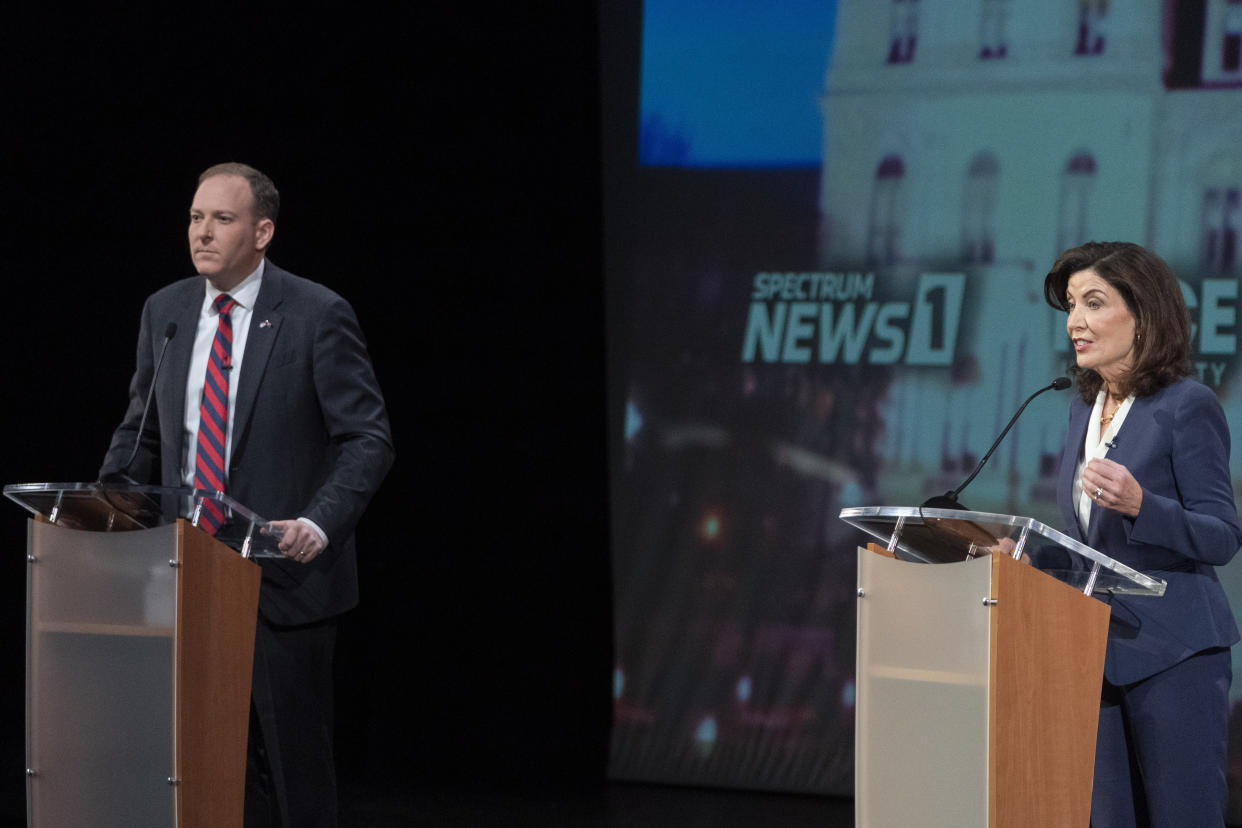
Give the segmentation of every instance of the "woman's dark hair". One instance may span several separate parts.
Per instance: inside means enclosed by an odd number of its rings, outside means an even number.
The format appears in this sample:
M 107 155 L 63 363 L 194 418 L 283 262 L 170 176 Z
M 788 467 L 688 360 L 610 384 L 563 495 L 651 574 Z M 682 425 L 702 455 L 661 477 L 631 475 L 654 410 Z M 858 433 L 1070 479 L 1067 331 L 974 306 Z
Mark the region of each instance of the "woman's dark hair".
M 1044 295 L 1048 304 L 1059 310 L 1068 311 L 1066 292 L 1069 278 L 1082 270 L 1092 270 L 1118 291 L 1135 320 L 1134 360 L 1119 392 L 1146 397 L 1192 373 L 1189 360 L 1190 328 L 1188 311 L 1178 282 L 1169 267 L 1159 256 L 1136 244 L 1124 242 L 1089 242 L 1061 253 L 1045 278 Z M 1085 402 L 1093 404 L 1104 381 L 1096 371 L 1072 366 L 1070 371 Z

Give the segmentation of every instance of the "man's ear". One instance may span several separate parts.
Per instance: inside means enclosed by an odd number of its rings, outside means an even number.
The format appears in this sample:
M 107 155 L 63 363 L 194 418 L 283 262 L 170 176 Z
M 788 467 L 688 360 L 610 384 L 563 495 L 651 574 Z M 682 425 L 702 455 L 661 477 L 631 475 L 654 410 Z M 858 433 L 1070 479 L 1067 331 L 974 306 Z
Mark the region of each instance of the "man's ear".
M 255 245 L 256 250 L 265 250 L 270 243 L 274 235 L 274 222 L 268 218 L 264 218 L 259 220 L 256 226 Z

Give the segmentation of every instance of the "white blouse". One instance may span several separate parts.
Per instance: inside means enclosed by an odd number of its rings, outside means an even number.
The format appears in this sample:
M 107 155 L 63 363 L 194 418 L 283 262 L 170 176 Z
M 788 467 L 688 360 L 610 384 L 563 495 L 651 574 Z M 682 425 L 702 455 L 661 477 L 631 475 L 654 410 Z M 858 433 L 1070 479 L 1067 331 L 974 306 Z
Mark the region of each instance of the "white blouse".
M 1089 460 L 1105 457 L 1116 434 L 1121 427 L 1135 398 L 1131 395 L 1121 402 L 1106 430 L 1101 435 L 1100 420 L 1108 391 L 1103 387 L 1098 395 L 1090 417 L 1083 450 L 1074 478 L 1074 490 L 1077 516 L 1084 539 L 1090 524 L 1091 509 L 1093 502 L 1092 494 L 1083 490 L 1082 483 L 1082 476 L 1085 466 Z

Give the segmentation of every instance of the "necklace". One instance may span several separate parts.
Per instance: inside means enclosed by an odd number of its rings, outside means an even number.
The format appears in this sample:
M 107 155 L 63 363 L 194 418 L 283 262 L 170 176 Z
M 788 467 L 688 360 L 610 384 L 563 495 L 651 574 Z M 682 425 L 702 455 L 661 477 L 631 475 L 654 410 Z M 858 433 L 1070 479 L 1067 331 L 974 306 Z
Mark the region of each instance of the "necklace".
M 1105 404 L 1101 410 L 1100 425 L 1102 431 L 1112 422 L 1125 398 L 1115 394 L 1106 388 L 1106 395 Z M 1104 412 L 1111 400 L 1116 406 L 1111 414 L 1105 415 Z

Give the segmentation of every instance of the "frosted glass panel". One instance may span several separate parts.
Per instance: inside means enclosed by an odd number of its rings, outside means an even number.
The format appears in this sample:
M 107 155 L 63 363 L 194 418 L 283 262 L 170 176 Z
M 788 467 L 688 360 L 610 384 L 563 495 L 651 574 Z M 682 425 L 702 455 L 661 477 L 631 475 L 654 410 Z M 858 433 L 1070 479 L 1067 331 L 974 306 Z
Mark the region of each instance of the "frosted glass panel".
M 988 814 L 988 742 L 989 608 L 983 604 L 990 590 L 990 558 L 957 563 L 925 564 L 896 560 L 859 548 L 859 584 L 856 725 L 856 824 L 879 828 L 987 826 Z
M 173 773 L 174 624 L 177 570 L 168 562 L 175 549 L 175 525 L 137 532 L 106 533 L 84 532 L 31 521 L 28 573 L 27 763 L 34 772 L 28 786 L 31 826 L 154 826 L 175 824 L 175 788 L 168 782 Z

